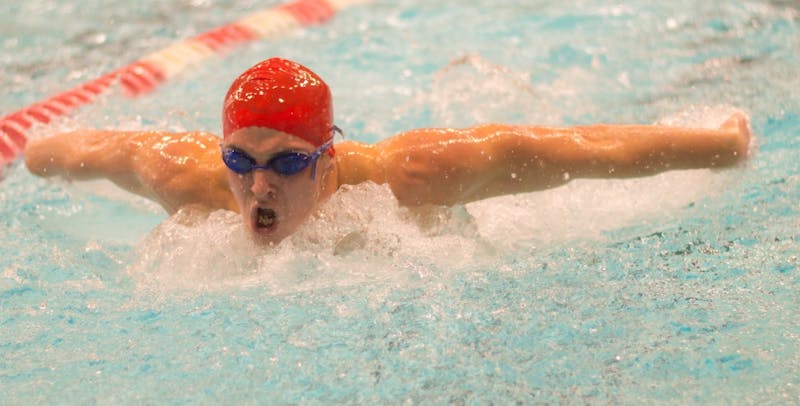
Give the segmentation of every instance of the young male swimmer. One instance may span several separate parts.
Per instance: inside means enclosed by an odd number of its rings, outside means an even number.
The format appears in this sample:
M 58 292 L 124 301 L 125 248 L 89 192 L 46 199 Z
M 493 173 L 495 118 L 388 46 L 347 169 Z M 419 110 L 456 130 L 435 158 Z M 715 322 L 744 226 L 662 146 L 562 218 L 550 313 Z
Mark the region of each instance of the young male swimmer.
M 308 68 L 289 60 L 274 58 L 259 62 L 234 80 L 225 98 L 222 113 L 223 139 L 209 133 L 130 132 L 83 130 L 30 142 L 24 157 L 30 171 L 40 176 L 62 176 L 68 179 L 108 178 L 120 187 L 157 201 L 171 214 L 186 206 L 239 211 L 250 234 L 259 244 L 277 243 L 290 235 L 320 207 L 340 186 L 370 181 L 388 185 L 402 206 L 455 205 L 500 195 L 535 191 L 558 186 L 576 178 L 618 178 L 644 176 L 673 169 L 731 166 L 747 157 L 750 137 L 746 116 L 736 112 L 718 129 L 694 129 L 660 126 L 630 125 L 595 125 L 563 128 L 491 124 L 462 129 L 419 129 L 405 132 L 372 145 L 349 141 L 333 145 L 335 127 L 330 90 L 323 80 Z

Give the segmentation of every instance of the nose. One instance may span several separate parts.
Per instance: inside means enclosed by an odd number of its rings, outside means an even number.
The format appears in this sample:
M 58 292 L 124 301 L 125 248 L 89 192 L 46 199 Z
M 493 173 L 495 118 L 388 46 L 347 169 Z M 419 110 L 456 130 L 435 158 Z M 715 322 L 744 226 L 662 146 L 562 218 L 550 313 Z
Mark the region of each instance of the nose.
M 276 185 L 272 178 L 275 174 L 270 171 L 261 169 L 257 169 L 252 173 L 253 181 L 251 187 L 251 191 L 256 198 L 261 199 L 265 199 L 270 197 L 274 197 L 276 190 L 277 190 Z

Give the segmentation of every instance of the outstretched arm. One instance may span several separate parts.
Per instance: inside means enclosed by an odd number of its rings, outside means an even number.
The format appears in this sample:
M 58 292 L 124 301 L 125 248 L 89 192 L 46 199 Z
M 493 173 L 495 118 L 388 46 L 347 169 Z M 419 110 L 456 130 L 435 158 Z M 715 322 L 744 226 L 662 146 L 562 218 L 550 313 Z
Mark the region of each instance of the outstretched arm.
M 122 188 L 156 201 L 171 214 L 186 205 L 198 204 L 214 208 L 235 209 L 219 156 L 219 138 L 207 133 L 126 132 L 112 131 L 84 130 L 31 141 L 25 150 L 25 162 L 31 172 L 42 177 L 59 176 L 71 180 L 85 180 L 97 178 L 107 178 Z
M 400 202 L 405 205 L 439 204 L 448 205 L 463 203 L 505 194 L 522 193 L 559 186 L 575 178 L 621 178 L 651 175 L 665 170 L 731 166 L 747 156 L 750 134 L 746 117 L 736 112 L 718 129 L 697 129 L 661 126 L 631 125 L 599 125 L 558 128 L 526 126 L 490 125 L 459 130 L 439 129 L 413 130 L 385 140 L 372 147 L 353 143 L 341 149 L 340 183 L 355 183 L 369 179 L 379 183 L 388 183 Z

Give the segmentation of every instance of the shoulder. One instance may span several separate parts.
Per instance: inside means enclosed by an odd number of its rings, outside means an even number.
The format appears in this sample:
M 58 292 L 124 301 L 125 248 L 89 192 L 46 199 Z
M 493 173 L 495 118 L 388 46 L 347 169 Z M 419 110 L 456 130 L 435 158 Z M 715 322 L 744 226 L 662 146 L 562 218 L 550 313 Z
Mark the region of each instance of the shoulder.
M 215 209 L 220 208 L 229 209 L 233 208 L 225 169 L 220 157 L 220 138 L 212 134 L 203 132 L 171 133 L 148 132 L 133 134 L 128 138 L 129 145 L 134 146 L 139 150 L 138 174 L 144 182 L 150 186 L 152 192 L 170 213 L 187 205 L 200 205 Z
M 124 139 L 122 140 L 128 147 L 141 150 L 143 152 L 148 152 L 157 154 L 165 158 L 177 156 L 197 156 L 217 153 L 219 149 L 220 138 L 213 134 L 205 132 L 184 132 L 180 133 L 164 132 L 132 132 L 128 133 L 123 133 Z
M 369 144 L 351 141 L 346 141 L 336 145 L 336 161 L 338 186 L 346 184 L 356 184 L 371 180 L 377 183 L 383 183 L 383 169 L 379 159 L 378 152 L 374 146 Z

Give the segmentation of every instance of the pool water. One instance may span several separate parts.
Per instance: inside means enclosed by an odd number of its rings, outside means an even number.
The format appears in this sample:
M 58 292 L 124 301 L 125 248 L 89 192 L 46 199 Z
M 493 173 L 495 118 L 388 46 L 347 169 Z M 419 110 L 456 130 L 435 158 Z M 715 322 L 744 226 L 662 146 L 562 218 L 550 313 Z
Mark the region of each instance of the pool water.
M 315 220 L 277 248 L 257 249 L 245 238 L 238 217 L 223 210 L 190 225 L 180 214 L 169 218 L 154 204 L 99 181 L 72 184 L 35 178 L 18 161 L 5 171 L 0 197 L 0 403 L 368 403 L 798 403 L 800 397 L 800 166 L 795 156 L 800 150 L 800 11 L 793 1 L 669 2 L 543 1 L 439 1 L 381 1 L 345 10 L 328 23 L 234 49 L 195 66 L 143 98 L 131 99 L 116 90 L 51 126 L 34 128 L 32 138 L 81 127 L 218 131 L 220 102 L 231 79 L 253 63 L 275 54 L 298 60 L 316 70 L 333 88 L 337 123 L 350 139 L 373 142 L 405 129 L 434 126 L 465 126 L 488 121 L 566 125 L 602 122 L 651 123 L 716 127 L 736 108 L 749 113 L 758 148 L 748 162 L 734 169 L 681 171 L 633 180 L 577 180 L 555 190 L 488 200 L 450 209 L 434 209 L 422 218 L 398 205 L 387 188 L 370 184 L 346 188 L 336 195 Z M 0 114 L 5 114 L 101 75 L 172 43 L 277 3 L 246 0 L 141 1 L 124 4 L 107 0 L 33 1 L 0 5 Z

